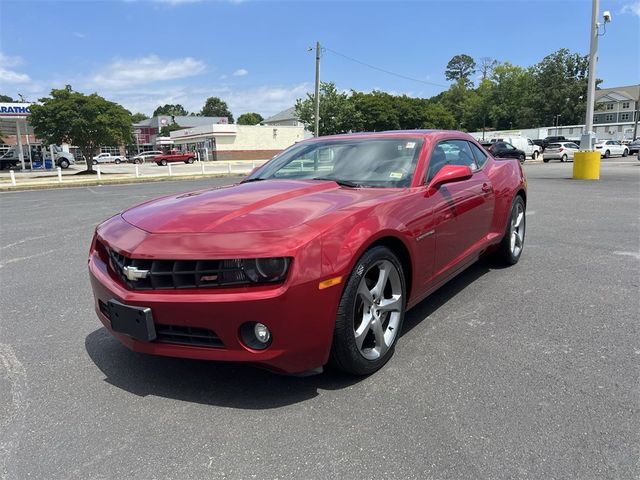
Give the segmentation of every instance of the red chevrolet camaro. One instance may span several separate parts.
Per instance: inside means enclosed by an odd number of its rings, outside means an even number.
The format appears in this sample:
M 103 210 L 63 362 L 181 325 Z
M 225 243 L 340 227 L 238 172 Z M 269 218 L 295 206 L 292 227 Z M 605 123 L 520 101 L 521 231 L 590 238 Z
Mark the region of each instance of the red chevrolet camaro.
M 517 263 L 523 250 L 525 231 L 526 180 L 518 160 L 492 158 L 472 137 L 462 132 L 417 130 L 330 136 L 300 142 L 281 153 L 236 185 L 168 196 L 138 205 L 99 224 L 90 249 L 89 268 L 97 315 L 109 331 L 126 346 L 138 352 L 186 358 L 253 363 L 279 372 L 296 373 L 319 371 L 328 362 L 352 374 L 368 374 L 382 367 L 392 355 L 402 327 L 405 312 L 486 253 L 491 253 L 508 265 Z

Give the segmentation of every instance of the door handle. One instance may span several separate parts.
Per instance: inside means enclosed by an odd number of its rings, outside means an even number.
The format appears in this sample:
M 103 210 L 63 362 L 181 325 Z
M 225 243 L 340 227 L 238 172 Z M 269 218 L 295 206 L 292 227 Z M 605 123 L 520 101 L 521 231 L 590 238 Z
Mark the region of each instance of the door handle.
M 493 189 L 491 185 L 487 183 L 484 183 L 482 186 L 482 191 L 485 193 L 489 193 L 493 191 Z

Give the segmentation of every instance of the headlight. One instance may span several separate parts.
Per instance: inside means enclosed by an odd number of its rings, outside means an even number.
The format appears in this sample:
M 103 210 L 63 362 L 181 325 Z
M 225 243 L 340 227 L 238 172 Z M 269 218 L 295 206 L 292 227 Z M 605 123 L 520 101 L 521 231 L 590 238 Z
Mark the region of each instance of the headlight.
M 286 276 L 290 262 L 290 258 L 284 257 L 275 257 L 271 258 L 246 259 L 242 261 L 242 268 L 249 280 L 256 283 L 265 282 L 275 282 L 282 281 Z

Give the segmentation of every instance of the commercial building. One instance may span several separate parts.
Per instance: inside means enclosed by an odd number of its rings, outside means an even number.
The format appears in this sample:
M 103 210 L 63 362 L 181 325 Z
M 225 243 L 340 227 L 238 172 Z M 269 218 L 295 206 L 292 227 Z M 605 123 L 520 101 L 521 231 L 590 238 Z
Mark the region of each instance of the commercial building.
M 304 123 L 299 120 L 297 116 L 295 111 L 295 107 L 291 107 L 272 116 L 266 119 L 261 122 L 262 125 L 273 126 L 304 126 Z
M 211 124 L 171 132 L 170 137 L 175 147 L 184 150 L 200 152 L 201 158 L 209 160 L 247 160 L 268 159 L 295 143 L 305 138 L 304 126 L 268 126 L 264 125 L 252 126 L 229 124 Z
M 155 150 L 167 145 L 171 144 L 170 140 L 163 137 L 160 134 L 162 128 L 175 124 L 186 129 L 209 125 L 224 125 L 228 124 L 228 117 L 182 116 L 177 116 L 161 115 L 144 120 L 133 124 L 133 131 L 136 142 L 136 146 L 139 151 L 144 151 Z

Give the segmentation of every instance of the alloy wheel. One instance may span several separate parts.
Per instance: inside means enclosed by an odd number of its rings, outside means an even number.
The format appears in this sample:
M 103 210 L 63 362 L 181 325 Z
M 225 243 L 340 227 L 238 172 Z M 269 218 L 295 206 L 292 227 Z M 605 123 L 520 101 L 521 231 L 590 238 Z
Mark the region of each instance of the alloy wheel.
M 517 258 L 523 250 L 525 231 L 525 226 L 526 222 L 524 209 L 522 203 L 516 203 L 511 219 L 510 238 L 510 247 L 512 255 Z
M 388 260 L 381 260 L 370 266 L 362 277 L 358 286 L 356 301 L 354 307 L 354 331 L 356 347 L 362 356 L 368 360 L 376 360 L 384 355 L 393 346 L 402 316 L 403 301 L 402 294 L 402 285 L 398 269 Z

